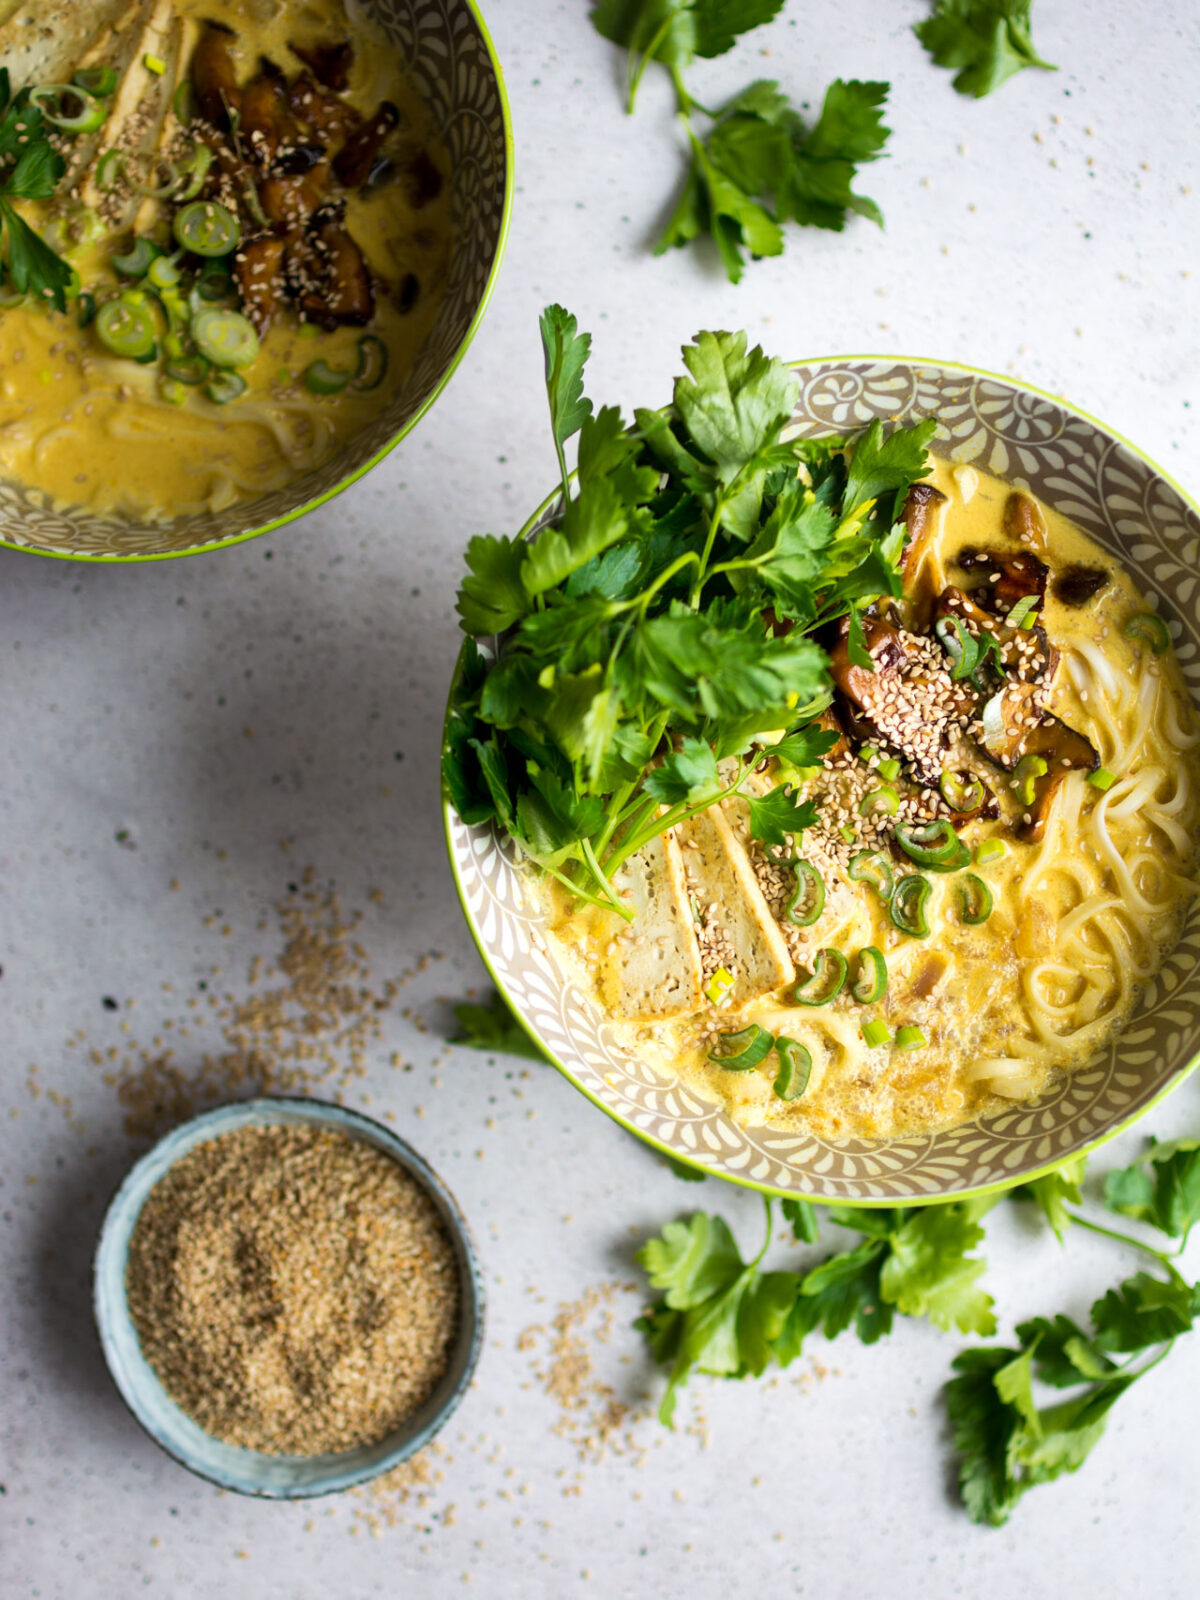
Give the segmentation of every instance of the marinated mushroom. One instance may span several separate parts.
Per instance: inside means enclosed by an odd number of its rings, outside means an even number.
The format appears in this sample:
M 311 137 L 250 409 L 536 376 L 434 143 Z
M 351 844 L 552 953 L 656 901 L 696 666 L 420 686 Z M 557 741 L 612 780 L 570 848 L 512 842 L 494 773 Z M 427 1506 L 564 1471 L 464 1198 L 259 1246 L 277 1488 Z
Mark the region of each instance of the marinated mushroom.
M 404 180 L 408 198 L 414 209 L 421 210 L 440 195 L 444 182 L 442 174 L 425 149 L 418 149 L 404 165 Z
M 361 250 L 345 229 L 345 201 L 326 204 L 311 217 L 307 233 L 308 248 L 302 256 L 299 269 L 300 307 L 305 318 L 329 329 L 342 324 L 363 325 L 369 321 L 374 311 L 374 294 L 370 274 Z
M 944 585 L 944 574 L 934 549 L 940 524 L 940 510 L 947 502 L 947 496 L 929 483 L 916 483 L 909 490 L 903 509 L 903 518 L 908 532 L 900 567 L 904 588 L 904 606 L 906 621 L 914 631 L 925 632 L 929 627 L 934 599 Z
M 319 83 L 325 87 L 339 93 L 347 88 L 354 57 L 354 46 L 348 39 L 334 43 L 322 42 L 302 45 L 291 41 L 289 48 L 311 71 Z
M 1021 491 L 1012 491 L 1006 503 L 1003 518 L 1003 528 L 1006 535 L 1026 547 L 1043 551 L 1047 549 L 1048 531 L 1041 509 L 1031 496 Z
M 241 93 L 237 86 L 231 46 L 236 34 L 224 24 L 209 21 L 205 23 L 191 60 L 191 80 L 199 115 L 215 129 L 229 131 L 231 124 L 230 113 L 241 108 Z
M 367 181 L 385 138 L 400 122 L 400 111 L 391 101 L 383 101 L 369 122 L 360 125 L 347 141 L 334 160 L 333 167 L 334 175 L 343 186 L 352 189 L 357 188 Z
M 1005 615 L 1021 600 L 1031 596 L 1035 597 L 1039 611 L 1044 603 L 1049 567 L 1028 551 L 1005 551 L 964 547 L 954 559 L 954 564 L 970 573 L 982 573 L 984 582 L 971 590 L 972 598 L 986 610 Z
M 287 240 L 275 233 L 263 233 L 245 242 L 234 257 L 234 275 L 243 311 L 260 335 L 266 331 L 274 317 L 282 309 L 286 288 L 284 268 Z
M 287 101 L 289 109 L 295 117 L 331 140 L 345 140 L 362 122 L 361 114 L 337 95 L 320 86 L 309 71 L 305 70 L 288 86 Z
M 1074 563 L 1060 570 L 1056 575 L 1051 586 L 1054 597 L 1069 608 L 1079 608 L 1091 601 L 1110 582 L 1110 573 L 1103 568 Z
M 239 134 L 246 142 L 249 152 L 264 166 L 271 161 L 280 145 L 288 137 L 293 125 L 287 102 L 287 82 L 280 69 L 265 57 L 261 60 L 259 73 L 241 91 Z

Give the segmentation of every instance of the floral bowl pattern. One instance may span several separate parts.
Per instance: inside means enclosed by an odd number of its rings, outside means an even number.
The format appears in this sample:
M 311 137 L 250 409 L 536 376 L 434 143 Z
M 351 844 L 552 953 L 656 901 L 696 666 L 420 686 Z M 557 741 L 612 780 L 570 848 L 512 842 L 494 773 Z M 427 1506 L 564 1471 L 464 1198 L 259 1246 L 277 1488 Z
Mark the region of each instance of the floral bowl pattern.
M 1179 944 L 1144 993 L 1139 1009 L 1121 1036 L 1040 1098 L 945 1132 L 901 1139 L 835 1142 L 768 1128 L 743 1128 L 714 1105 L 613 1044 L 600 1009 L 560 970 L 509 847 L 489 826 L 467 827 L 447 804 L 446 823 L 451 861 L 468 922 L 481 954 L 511 1006 L 568 1079 L 627 1129 L 674 1157 L 705 1171 L 752 1187 L 829 1202 L 894 1204 L 941 1200 L 1016 1184 L 1110 1138 L 1181 1080 L 1200 1058 L 1200 902 L 1195 900 Z M 959 464 L 974 464 L 1031 491 L 1071 519 L 1126 566 L 1171 624 L 1180 664 L 1193 697 L 1200 702 L 1200 513 L 1177 486 L 1133 447 L 1062 401 L 1002 378 L 959 366 L 894 358 L 831 358 L 795 364 L 800 387 L 794 425 L 813 438 L 860 428 L 876 417 L 909 423 L 931 414 L 941 420 L 931 450 Z
M 316 507 L 359 478 L 412 429 L 441 393 L 474 335 L 488 303 L 504 247 L 513 195 L 511 126 L 500 66 L 474 0 L 364 0 L 365 7 L 404 58 L 415 86 L 431 112 L 452 161 L 452 199 L 456 241 L 450 277 L 438 318 L 402 388 L 376 419 L 325 464 L 280 489 L 216 513 L 180 517 L 161 524 L 142 524 L 75 509 L 57 509 L 35 488 L 0 479 L 0 545 L 68 559 L 148 560 L 193 554 L 242 541 L 268 531 Z

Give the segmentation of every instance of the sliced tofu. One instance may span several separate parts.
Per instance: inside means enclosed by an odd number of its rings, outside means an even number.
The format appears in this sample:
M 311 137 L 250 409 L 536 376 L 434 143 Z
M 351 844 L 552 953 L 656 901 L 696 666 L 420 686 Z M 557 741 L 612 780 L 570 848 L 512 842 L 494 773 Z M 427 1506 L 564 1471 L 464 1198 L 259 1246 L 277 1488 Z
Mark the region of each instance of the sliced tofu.
M 685 851 L 688 878 L 694 883 L 697 900 L 707 911 L 707 925 L 724 934 L 734 953 L 734 984 L 728 1000 L 732 1010 L 795 980 L 795 968 L 782 933 L 759 886 L 747 854 L 720 805 L 711 807 L 678 826 L 676 832 Z
M 612 883 L 636 914 L 630 929 L 616 937 L 603 973 L 601 995 L 611 1015 L 625 1021 L 655 1021 L 694 1013 L 702 1005 L 702 968 L 700 951 L 687 894 L 682 854 L 674 837 L 662 834 L 625 862 L 615 875 Z
M 160 138 L 171 110 L 171 96 L 181 48 L 183 25 L 174 15 L 172 0 L 154 0 L 138 8 L 141 13 L 115 36 L 112 50 L 103 59 L 118 71 L 118 83 L 98 143 L 79 153 L 85 159 L 85 170 L 75 173 L 83 203 L 95 207 L 105 198 L 96 182 L 96 169 L 102 155 L 112 148 L 149 159 L 158 151 Z M 141 196 L 129 199 L 123 216 L 111 218 L 116 226 L 129 225 L 142 204 Z M 157 74 L 146 65 L 147 58 L 163 60 L 167 69 Z
M 22 4 L 0 8 L 0 60 L 9 70 L 13 90 L 38 84 L 69 82 L 74 71 L 93 57 L 121 24 L 127 13 L 149 10 L 150 0 L 58 0 L 27 1 Z

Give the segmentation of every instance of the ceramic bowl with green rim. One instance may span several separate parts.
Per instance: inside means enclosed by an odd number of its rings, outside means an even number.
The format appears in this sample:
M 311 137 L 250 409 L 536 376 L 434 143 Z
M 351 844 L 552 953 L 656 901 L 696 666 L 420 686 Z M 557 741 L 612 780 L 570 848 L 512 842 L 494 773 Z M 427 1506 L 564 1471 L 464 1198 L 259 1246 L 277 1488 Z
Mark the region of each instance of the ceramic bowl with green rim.
M 503 252 L 513 197 L 511 122 L 500 65 L 475 0 L 362 0 L 366 14 L 381 28 L 405 62 L 412 83 L 430 113 L 451 160 L 451 212 L 455 236 L 448 281 L 437 318 L 402 387 L 367 427 L 342 446 L 327 462 L 271 492 L 220 511 L 183 516 L 160 523 L 131 521 L 78 509 L 57 509 L 34 487 L 0 479 L 0 545 L 66 559 L 133 561 L 164 559 L 218 549 L 275 529 L 325 502 L 362 476 L 412 430 L 441 393 L 470 343 L 488 304 Z
M 452 867 L 470 930 L 498 986 L 521 1021 L 575 1086 L 632 1132 L 679 1161 L 754 1188 L 826 1202 L 891 1205 L 951 1199 L 1023 1182 L 1113 1137 L 1176 1085 L 1200 1060 L 1200 899 L 1193 899 L 1181 940 L 1141 996 L 1138 1008 L 1121 1034 L 1038 1097 L 941 1133 L 887 1139 L 828 1141 L 807 1133 L 740 1125 L 715 1105 L 616 1043 L 600 1009 L 565 972 L 545 936 L 544 920 L 510 844 L 490 825 L 466 826 L 446 802 L 445 820 Z M 1171 623 L 1179 664 L 1193 700 L 1200 704 L 1200 510 L 1156 464 L 1093 418 L 1051 396 L 1001 377 L 954 364 L 908 358 L 838 357 L 795 363 L 800 390 L 794 420 L 798 433 L 815 438 L 859 430 L 875 418 L 906 425 L 932 415 L 940 421 L 930 449 L 955 464 L 973 465 L 1034 493 L 1113 554 Z M 553 519 L 558 501 L 552 497 L 538 527 Z
M 484 1290 L 470 1232 L 453 1196 L 419 1154 L 393 1132 L 372 1119 L 336 1104 L 303 1098 L 265 1097 L 227 1104 L 198 1115 L 170 1132 L 134 1165 L 111 1202 L 102 1227 L 94 1263 L 93 1304 L 102 1349 L 113 1378 L 130 1412 L 151 1438 L 184 1467 L 224 1489 L 264 1498 L 294 1499 L 318 1496 L 354 1487 L 395 1468 L 429 1443 L 453 1413 L 469 1387 L 483 1346 Z M 131 1238 L 146 1197 L 179 1160 L 200 1145 L 240 1128 L 308 1126 L 343 1134 L 373 1146 L 412 1177 L 431 1200 L 453 1251 L 460 1285 L 459 1322 L 448 1365 L 426 1400 L 396 1429 L 373 1444 L 341 1452 L 308 1456 L 272 1454 L 227 1443 L 206 1432 L 174 1402 L 142 1352 L 126 1297 L 126 1272 Z

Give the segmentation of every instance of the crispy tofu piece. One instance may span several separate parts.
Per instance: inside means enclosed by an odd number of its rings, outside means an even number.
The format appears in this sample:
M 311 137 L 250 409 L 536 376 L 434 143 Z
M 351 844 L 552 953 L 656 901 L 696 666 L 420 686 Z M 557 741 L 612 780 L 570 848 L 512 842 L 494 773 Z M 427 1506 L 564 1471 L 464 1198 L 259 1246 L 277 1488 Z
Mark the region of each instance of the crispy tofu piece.
M 100 132 L 98 145 L 88 148 L 89 166 L 79 194 L 85 205 L 98 206 L 103 196 L 94 178 L 99 158 L 108 149 L 119 148 L 148 159 L 156 153 L 171 106 L 171 86 L 176 71 L 184 31 L 183 24 L 174 17 L 172 0 L 154 0 L 140 27 L 131 24 L 121 35 L 121 59 L 105 58 L 118 69 L 119 81 L 111 101 L 108 118 Z M 126 204 L 125 215 L 117 220 L 119 225 L 129 226 L 142 206 L 142 197 L 135 196 Z M 164 60 L 167 70 L 159 75 L 146 66 L 147 58 Z M 130 131 L 136 127 L 138 137 L 131 141 Z
M 736 954 L 735 983 L 730 995 L 731 1010 L 795 980 L 795 968 L 782 933 L 757 882 L 751 863 L 721 807 L 711 806 L 675 829 L 685 850 L 688 877 L 695 882 L 698 902 L 705 907 L 715 906 L 708 923 L 725 932 Z
M 663 834 L 626 861 L 612 881 L 636 915 L 628 932 L 617 936 L 602 978 L 604 1004 L 613 1016 L 625 1021 L 655 1021 L 695 1013 L 702 1004 L 702 970 L 700 952 L 687 895 L 681 850 L 675 838 Z

